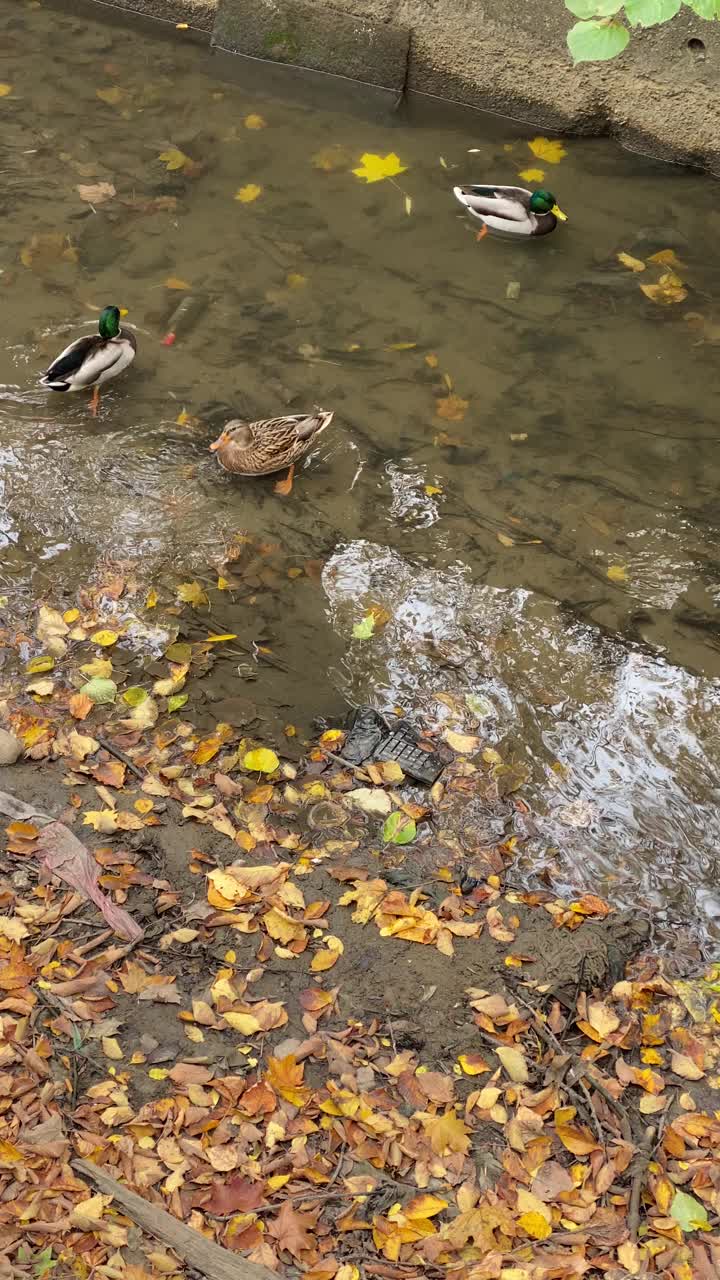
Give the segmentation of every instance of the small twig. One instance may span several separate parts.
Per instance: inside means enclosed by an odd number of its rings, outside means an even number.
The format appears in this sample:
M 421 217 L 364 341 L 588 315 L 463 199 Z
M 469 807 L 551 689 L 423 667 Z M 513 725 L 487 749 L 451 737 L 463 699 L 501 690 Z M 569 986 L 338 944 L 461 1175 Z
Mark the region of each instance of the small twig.
M 640 1204 L 642 1189 L 646 1173 L 651 1156 L 656 1132 L 655 1126 L 648 1126 L 645 1131 L 644 1137 L 637 1156 L 637 1162 L 632 1181 L 628 1209 L 628 1226 L 630 1234 L 630 1239 L 633 1243 L 637 1241 L 639 1226 Z
M 526 1001 L 515 991 L 514 998 L 531 1012 L 538 1033 L 548 1046 L 568 1058 L 573 1064 L 576 1074 L 575 1082 L 586 1100 L 599 1142 L 604 1146 L 605 1140 L 597 1113 L 590 1093 L 581 1076 L 577 1072 L 583 1070 L 583 1065 L 577 1057 L 565 1049 L 553 1032 L 542 1020 L 539 1014 L 530 1003 Z M 597 1086 L 597 1081 L 591 1076 L 592 1084 Z M 605 1089 L 604 1096 L 612 1097 Z M 617 1106 L 613 1098 L 613 1104 Z M 629 1140 L 632 1141 L 631 1133 Z M 630 1127 L 625 1114 L 626 1121 Z
M 146 775 L 132 760 L 128 755 L 115 745 L 108 739 L 94 732 L 95 740 L 108 752 L 123 763 L 141 780 L 145 780 Z

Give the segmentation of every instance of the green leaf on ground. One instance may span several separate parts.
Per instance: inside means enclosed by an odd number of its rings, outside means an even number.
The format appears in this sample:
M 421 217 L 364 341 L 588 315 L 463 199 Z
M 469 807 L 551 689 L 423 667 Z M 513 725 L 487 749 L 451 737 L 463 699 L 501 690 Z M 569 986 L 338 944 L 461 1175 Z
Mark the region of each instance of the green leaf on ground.
M 709 1223 L 707 1211 L 704 1205 L 691 1195 L 681 1191 L 677 1191 L 670 1207 L 670 1215 L 680 1226 L 683 1231 L 688 1232 L 700 1229 L 709 1229 Z
M 625 0 L 625 13 L 628 20 L 631 24 L 647 27 L 663 23 L 671 19 L 679 12 L 681 5 L 681 0 Z
M 416 826 L 415 821 L 399 811 L 395 811 L 388 816 L 383 827 L 383 842 L 403 845 L 412 842 L 416 836 Z

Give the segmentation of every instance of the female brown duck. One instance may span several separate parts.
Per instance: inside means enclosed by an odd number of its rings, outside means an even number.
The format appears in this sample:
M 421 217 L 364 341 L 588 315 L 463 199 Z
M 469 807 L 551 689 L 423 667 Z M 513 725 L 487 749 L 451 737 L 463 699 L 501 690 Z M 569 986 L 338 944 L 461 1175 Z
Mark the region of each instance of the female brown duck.
M 288 476 L 275 487 L 278 492 L 289 493 L 292 486 L 295 464 L 307 451 L 313 442 L 330 424 L 333 418 L 333 412 L 317 409 L 310 415 L 290 415 L 261 420 L 249 423 L 237 420 L 229 422 L 217 440 L 210 446 L 210 450 L 217 453 L 218 460 L 224 469 L 232 473 L 250 476 L 260 476 L 270 474 L 289 467 Z

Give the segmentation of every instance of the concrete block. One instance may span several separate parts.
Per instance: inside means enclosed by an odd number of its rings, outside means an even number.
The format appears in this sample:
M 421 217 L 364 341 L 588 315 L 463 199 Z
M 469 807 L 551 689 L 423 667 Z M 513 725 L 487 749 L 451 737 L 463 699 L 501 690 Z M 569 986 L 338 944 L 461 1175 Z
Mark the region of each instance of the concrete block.
M 375 23 L 323 5 L 306 3 L 302 0 L 220 0 L 212 40 L 213 45 L 229 51 L 268 61 L 332 74 L 401 93 L 405 85 L 410 39 L 410 31 L 405 27 L 387 22 Z

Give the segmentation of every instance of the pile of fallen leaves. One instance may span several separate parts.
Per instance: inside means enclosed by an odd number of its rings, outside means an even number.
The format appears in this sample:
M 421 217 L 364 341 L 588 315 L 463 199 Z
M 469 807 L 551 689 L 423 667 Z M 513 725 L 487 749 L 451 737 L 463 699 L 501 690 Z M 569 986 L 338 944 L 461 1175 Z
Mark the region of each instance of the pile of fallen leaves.
M 584 1274 L 710 1280 L 720 1269 L 718 976 L 671 982 L 651 957 L 609 991 L 580 990 L 566 1003 L 526 975 L 527 957 L 517 950 L 520 909 L 540 912 L 559 930 L 579 930 L 612 910 L 592 893 L 572 902 L 503 887 L 515 836 L 480 852 L 471 877 L 452 834 L 437 837 L 444 862 L 415 888 L 399 888 L 390 873 L 434 841 L 430 821 L 460 796 L 505 794 L 522 811 L 511 766 L 460 724 L 427 744 L 447 752 L 444 775 L 425 796 L 410 787 L 397 762 L 348 766 L 340 730 L 329 730 L 298 762 L 222 723 L 204 738 L 169 705 L 194 661 L 202 668 L 211 640 L 199 642 L 149 691 L 102 665 L 120 637 L 91 595 L 74 611 L 40 608 L 35 632 L 14 637 L 27 667 L 25 681 L 5 694 L 4 721 L 36 768 L 62 770 L 67 802 L 59 822 L 32 809 L 7 821 L 0 863 L 0 1254 L 35 1277 L 65 1266 L 80 1280 L 179 1274 L 184 1259 L 138 1231 L 118 1198 L 91 1185 L 76 1160 L 90 1160 L 206 1238 L 280 1273 L 289 1266 L 317 1280 L 457 1275 L 462 1280 L 552 1280 Z M 395 1020 L 342 1000 L 351 928 L 366 928 L 380 968 L 391 967 L 416 945 L 436 948 L 437 965 L 449 966 L 483 933 L 497 946 L 503 976 L 454 993 L 463 1015 L 464 1050 L 431 1063 Z M 213 836 L 202 850 L 188 837 L 187 876 L 173 884 L 144 852 L 155 829 L 180 820 Z M 285 962 L 304 975 L 295 996 L 277 992 L 277 966 Z M 161 1015 L 177 1022 L 187 1049 L 168 1048 Z M 156 1024 L 137 1023 L 135 1010 L 157 1009 Z M 96 680 L 115 685 L 98 699 Z

